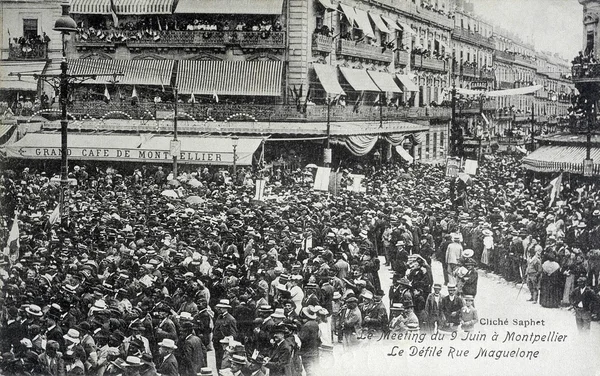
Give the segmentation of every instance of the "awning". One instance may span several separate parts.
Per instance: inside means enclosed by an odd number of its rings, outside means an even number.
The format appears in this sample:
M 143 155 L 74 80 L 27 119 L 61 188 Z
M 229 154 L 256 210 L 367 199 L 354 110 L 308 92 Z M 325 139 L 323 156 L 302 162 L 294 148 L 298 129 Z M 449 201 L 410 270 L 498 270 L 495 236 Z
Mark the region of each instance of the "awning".
M 342 3 L 340 3 L 340 7 L 341 7 L 344 14 L 348 20 L 352 27 L 356 22 L 356 18 L 357 18 L 355 10 L 351 7 Z
M 209 94 L 256 96 L 280 96 L 282 92 L 282 81 L 283 61 L 200 61 L 186 60 L 180 61 L 176 80 L 180 94 Z
M 111 0 L 71 0 L 71 4 L 70 13 L 75 14 L 111 14 Z
M 408 75 L 403 75 L 397 74 L 396 76 L 403 86 L 404 87 L 404 91 L 413 92 L 418 92 L 419 90 L 418 86 L 412 81 Z
M 382 15 L 381 17 L 386 23 L 389 29 L 400 30 L 402 30 L 402 28 L 394 21 L 390 18 Z
M 527 169 L 540 172 L 565 172 L 583 174 L 583 162 L 586 157 L 586 146 L 564 146 L 554 145 L 552 146 L 542 146 L 527 156 L 523 158 L 522 165 Z M 600 175 L 600 148 L 594 146 L 591 150 L 591 157 L 594 161 L 594 175 Z
M 99 74 L 112 75 L 116 73 L 123 73 L 123 76 L 103 76 L 99 77 L 95 80 L 87 80 L 82 83 L 86 84 L 111 84 L 116 80 L 116 85 L 145 85 L 170 86 L 171 77 L 173 72 L 174 60 L 141 59 L 142 60 L 107 60 L 76 59 L 68 61 L 68 72 L 71 74 Z M 54 64 L 51 73 L 56 74 L 60 73 L 60 69 L 59 64 Z
M 172 14 L 174 0 L 114 0 L 116 13 L 119 15 L 134 15 L 157 14 Z
M 543 85 L 534 85 L 532 86 L 524 87 L 513 89 L 501 90 L 491 91 L 486 93 L 487 98 L 488 97 L 510 96 L 515 95 L 524 95 L 533 93 L 543 88 Z
M 247 0 L 243 1 L 237 0 L 179 0 L 174 13 L 199 14 L 250 14 L 281 15 L 283 12 L 283 0 Z
M 0 139 L 1 141 L 8 132 L 15 127 L 15 124 L 4 124 L 0 123 Z
M 411 28 L 408 24 L 398 21 L 398 25 L 399 25 L 402 27 L 403 31 L 413 35 L 415 35 L 417 34 L 416 31 Z
M 396 146 L 395 149 L 402 158 L 408 162 L 411 163 L 414 161 L 414 158 L 406 151 L 402 145 L 398 145 L 400 146 Z
M 330 65 L 322 64 L 313 64 L 313 67 L 318 78 L 321 84 L 327 93 L 331 95 L 345 95 L 345 93 L 341 87 L 337 79 L 337 72 L 336 67 Z
M 354 10 L 356 15 L 356 19 L 355 20 L 357 24 L 359 29 L 363 32 L 365 36 L 372 38 L 375 38 L 375 35 L 371 26 L 367 12 L 361 9 L 355 8 Z
M 171 136 L 99 134 L 84 135 L 71 133 L 68 139 L 70 159 L 77 160 L 123 161 L 161 163 L 172 163 L 173 159 L 170 153 Z M 233 165 L 233 145 L 230 137 L 199 137 L 179 137 L 181 144 L 181 151 L 178 155 L 178 162 L 184 164 Z M 4 147 L 7 157 L 23 159 L 61 159 L 61 135 L 57 133 L 28 133 L 20 140 Z M 236 165 L 252 165 L 252 156 L 260 145 L 263 138 L 240 138 L 236 150 Z
M 320 4 L 324 6 L 328 11 L 333 11 L 335 10 L 335 6 L 331 3 L 331 0 L 318 0 Z
M 372 12 L 368 12 L 368 14 L 373 21 L 378 30 L 385 33 L 390 33 L 390 31 L 385 24 L 382 19 L 380 15 L 377 14 Z
M 378 87 L 373 81 L 370 77 L 366 70 L 362 70 L 349 68 L 345 67 L 340 67 L 340 71 L 341 71 L 344 77 L 352 87 L 355 91 L 372 91 L 379 92 L 381 91 Z
M 457 94 L 469 96 L 479 96 L 483 94 L 484 94 L 484 92 L 480 90 L 475 90 L 463 88 L 456 88 L 456 90 Z M 448 91 L 452 90 L 453 89 L 449 88 Z
M 46 62 L 29 62 L 17 61 L 13 62 L 7 61 L 3 61 L 0 70 L 0 89 L 5 90 L 37 91 L 38 81 L 32 76 L 35 74 L 40 74 L 43 72 Z
M 393 77 L 390 73 L 375 71 L 367 71 L 370 77 L 383 92 L 398 93 L 402 93 L 402 91 L 394 81 Z

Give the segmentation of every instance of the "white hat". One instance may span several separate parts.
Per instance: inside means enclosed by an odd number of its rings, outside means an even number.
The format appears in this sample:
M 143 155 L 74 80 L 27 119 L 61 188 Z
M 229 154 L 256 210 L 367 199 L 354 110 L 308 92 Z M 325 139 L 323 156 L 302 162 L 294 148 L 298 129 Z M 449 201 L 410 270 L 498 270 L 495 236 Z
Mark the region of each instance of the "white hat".
M 221 308 L 225 308 L 229 309 L 233 308 L 231 307 L 229 299 L 221 299 L 217 305 L 214 307 Z
M 279 318 L 283 319 L 286 318 L 285 313 L 284 315 L 284 310 L 281 308 L 277 308 L 274 313 L 271 314 L 271 317 L 275 318 Z
M 68 334 L 63 335 L 63 338 L 73 343 L 78 344 L 80 343 L 80 332 L 75 329 L 69 329 L 67 333 Z
M 26 312 L 34 316 L 38 316 L 38 317 L 43 315 L 41 308 L 37 305 L 32 304 L 25 308 L 25 310 Z
M 161 347 L 163 347 L 173 349 L 177 349 L 177 347 L 175 343 L 172 339 L 166 338 L 165 338 L 160 342 L 157 344 Z

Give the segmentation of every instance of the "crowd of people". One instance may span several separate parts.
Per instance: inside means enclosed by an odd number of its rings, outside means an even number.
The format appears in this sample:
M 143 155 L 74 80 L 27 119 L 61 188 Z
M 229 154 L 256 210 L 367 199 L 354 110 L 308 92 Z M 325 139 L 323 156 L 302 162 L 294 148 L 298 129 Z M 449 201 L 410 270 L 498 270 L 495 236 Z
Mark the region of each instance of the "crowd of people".
M 17 217 L 20 237 L 8 245 L 0 274 L 2 309 L 0 320 L 0 372 L 5 374 L 82 375 L 185 375 L 210 374 L 209 356 L 223 375 L 290 375 L 314 375 L 317 363 L 331 355 L 336 342 L 347 348 L 356 344 L 361 333 L 474 330 L 479 315 L 473 303 L 478 293 L 478 265 L 518 282 L 526 279 L 534 300 L 539 285 L 541 305 L 553 307 L 570 299 L 585 330 L 597 308 L 600 243 L 600 194 L 595 189 L 579 189 L 566 183 L 559 205 L 548 206 L 548 193 L 540 181 L 526 181 L 516 158 L 506 155 L 482 162 L 476 179 L 446 179 L 443 166 L 394 164 L 350 169 L 366 175 L 366 193 L 343 191 L 334 196 L 313 190 L 311 169 L 269 175 L 263 201 L 254 201 L 253 173 L 231 185 L 223 171 L 204 168 L 184 173 L 174 182 L 164 168 L 147 166 L 132 173 L 75 166 L 69 206 L 69 227 L 61 226 L 55 212 L 60 187 L 43 171 L 2 172 L 2 240 L 9 239 L 13 212 Z M 392 286 L 385 291 L 378 271 L 388 266 L 393 272 Z M 444 280 L 433 280 L 432 258 L 443 263 Z M 443 284 L 448 287 L 448 296 L 441 294 Z M 583 288 L 573 290 L 575 280 Z

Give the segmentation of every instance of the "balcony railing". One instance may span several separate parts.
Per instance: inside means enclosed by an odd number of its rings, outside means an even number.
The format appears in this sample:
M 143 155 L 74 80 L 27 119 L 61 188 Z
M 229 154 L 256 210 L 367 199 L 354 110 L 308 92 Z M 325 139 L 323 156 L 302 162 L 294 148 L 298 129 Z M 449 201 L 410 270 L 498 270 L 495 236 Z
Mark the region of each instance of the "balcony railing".
M 531 68 L 537 69 L 537 64 L 532 60 L 524 56 L 520 55 L 515 55 L 514 57 L 514 61 L 519 64 L 524 65 Z
M 429 58 L 422 55 L 412 55 L 412 67 L 415 68 L 427 69 L 432 70 L 446 72 L 448 69 L 449 63 L 443 60 L 433 58 Z
M 395 62 L 397 66 L 406 66 L 409 64 L 410 60 L 410 56 L 409 52 L 405 51 L 397 51 L 396 58 Z
M 383 47 L 375 46 L 370 45 L 370 44 L 352 41 L 342 39 L 338 41 L 337 52 L 340 55 L 365 59 L 389 63 L 393 60 L 393 53 L 391 49 L 383 50 Z
M 155 35 L 139 32 L 121 32 L 115 37 L 111 31 L 100 31 L 93 34 L 77 34 L 75 44 L 79 49 L 96 48 L 113 48 L 117 45 L 127 45 L 130 49 L 153 48 L 182 48 L 186 49 L 205 48 L 218 48 L 222 49 L 230 45 L 237 45 L 244 49 L 264 48 L 269 49 L 284 49 L 286 42 L 285 32 L 233 31 L 170 30 L 159 32 Z
M 244 119 L 248 115 L 257 121 L 266 122 L 327 122 L 327 105 L 308 105 L 305 111 L 299 111 L 295 105 L 220 104 L 199 104 L 179 103 L 178 112 L 183 120 L 194 120 L 199 123 L 207 121 L 215 121 L 220 122 L 234 118 Z M 92 102 L 94 103 L 76 101 L 69 108 L 69 112 L 77 118 L 85 116 L 97 119 L 106 118 L 140 119 L 149 121 L 173 118 L 173 103 L 158 103 L 144 102 L 134 106 L 127 102 L 116 103 Z M 452 110 L 448 107 L 427 108 L 403 107 L 385 107 L 380 110 L 378 107 L 364 105 L 355 109 L 350 105 L 345 107 L 339 106 L 332 106 L 329 110 L 329 119 L 334 122 L 355 121 L 387 121 L 414 119 L 428 119 L 433 118 L 450 119 Z
M 477 77 L 477 70 L 474 66 L 470 66 L 464 65 L 461 67 L 462 75 L 464 76 L 473 77 Z
M 455 27 L 452 32 L 452 38 L 461 41 L 479 46 L 488 48 L 493 49 L 493 44 L 490 39 L 478 33 L 459 27 Z
M 312 47 L 313 51 L 316 51 L 328 54 L 333 51 L 333 38 L 325 35 L 314 33 L 312 41 Z
M 495 57 L 496 59 L 506 61 L 511 63 L 515 61 L 515 56 L 512 54 L 508 52 L 504 51 L 495 51 Z
M 9 60 L 46 60 L 48 56 L 48 43 L 40 43 L 38 44 L 29 44 L 25 45 L 15 44 L 10 44 L 9 49 Z
M 594 63 L 596 64 L 588 63 L 583 64 L 574 64 L 572 67 L 572 77 L 574 82 L 599 81 L 600 81 L 600 63 Z
M 495 75 L 493 71 L 489 70 L 482 69 L 481 71 L 480 69 L 480 76 L 482 79 L 493 80 L 495 79 Z
M 512 89 L 515 87 L 513 82 L 507 81 L 498 81 L 498 85 L 499 89 Z

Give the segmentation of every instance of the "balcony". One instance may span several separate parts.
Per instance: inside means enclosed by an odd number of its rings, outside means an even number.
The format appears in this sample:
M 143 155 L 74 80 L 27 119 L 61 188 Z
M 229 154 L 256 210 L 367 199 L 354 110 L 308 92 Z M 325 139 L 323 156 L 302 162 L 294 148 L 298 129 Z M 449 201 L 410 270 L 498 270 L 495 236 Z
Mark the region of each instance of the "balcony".
M 397 67 L 400 66 L 406 66 L 409 64 L 410 60 L 410 56 L 409 52 L 405 51 L 397 51 L 396 56 L 395 64 Z
M 515 55 L 514 58 L 514 62 L 519 64 L 530 68 L 537 69 L 537 64 L 533 60 L 521 55 Z
M 494 48 L 493 44 L 489 39 L 478 33 L 465 29 L 459 27 L 455 27 L 452 31 L 452 39 L 454 39 L 468 43 L 474 45 L 486 48 L 492 49 Z
M 124 45 L 133 50 L 152 48 L 166 49 L 177 48 L 188 50 L 193 50 L 205 48 L 214 49 L 224 49 L 228 46 L 238 46 L 244 49 L 284 49 L 286 43 L 285 32 L 233 31 L 169 30 L 159 32 L 155 35 L 140 32 L 124 31 L 116 37 L 109 31 L 99 31 L 94 34 L 77 34 L 75 38 L 75 44 L 78 49 L 83 50 L 94 48 L 114 49 L 118 45 Z
M 384 52 L 382 47 L 374 46 L 364 43 L 346 40 L 339 40 L 337 46 L 337 54 L 353 58 L 358 58 L 388 63 L 392 62 L 393 58 L 393 51 L 387 48 Z
M 513 82 L 507 81 L 498 81 L 498 88 L 503 90 L 506 89 L 513 89 L 515 86 Z
M 472 77 L 474 78 L 477 77 L 477 70 L 475 66 L 462 65 L 461 70 L 463 76 Z
M 394 0 L 380 0 L 377 2 L 390 7 L 406 15 L 412 16 L 414 18 L 418 18 L 422 21 L 429 23 L 433 22 L 442 27 L 450 31 L 454 26 L 454 20 L 433 10 L 429 10 L 423 7 L 418 6 L 412 2 L 403 0 L 402 1 Z
M 508 62 L 509 63 L 513 63 L 515 60 L 515 56 L 511 53 L 504 51 L 495 51 L 494 55 L 495 59 L 497 59 L 500 61 Z
M 490 80 L 495 80 L 495 76 L 494 71 L 490 70 L 483 69 L 481 70 L 480 71 L 480 77 L 481 79 Z
M 253 118 L 261 122 L 327 122 L 327 105 L 313 105 L 307 106 L 306 111 L 301 113 L 295 105 L 222 104 L 217 103 L 207 104 L 199 104 L 179 103 L 178 110 L 181 119 L 202 124 L 206 121 L 222 122 L 233 117 L 242 120 Z M 151 123 L 155 120 L 172 119 L 173 113 L 173 103 L 158 103 L 144 102 L 134 106 L 127 102 L 107 104 L 101 101 L 92 102 L 76 101 L 69 108 L 69 113 L 73 114 L 75 118 L 91 117 L 97 119 L 103 118 L 138 119 Z M 329 115 L 332 122 L 363 121 L 380 121 L 380 116 L 383 121 L 401 121 L 421 119 L 425 120 L 433 118 L 450 119 L 452 110 L 448 107 L 424 108 L 405 108 L 385 107 L 380 110 L 378 107 L 364 105 L 355 110 L 352 105 L 344 107 L 338 106 L 331 106 Z
M 321 34 L 313 33 L 312 46 L 312 50 L 315 51 L 327 54 L 330 54 L 333 50 L 333 38 L 328 36 L 323 35 Z
M 11 43 L 9 47 L 9 53 L 8 60 L 46 60 L 48 57 L 48 43 L 30 44 L 26 45 L 14 44 Z
M 447 72 L 449 64 L 446 61 L 428 57 L 421 55 L 412 55 L 412 67 L 419 69 L 426 69 L 430 70 L 443 72 Z
M 582 64 L 574 64 L 572 67 L 572 79 L 574 83 L 583 82 L 600 82 L 600 63 L 586 63 Z

